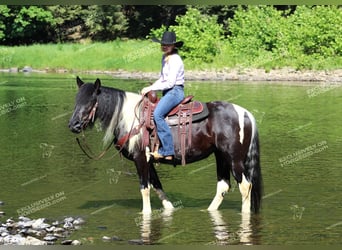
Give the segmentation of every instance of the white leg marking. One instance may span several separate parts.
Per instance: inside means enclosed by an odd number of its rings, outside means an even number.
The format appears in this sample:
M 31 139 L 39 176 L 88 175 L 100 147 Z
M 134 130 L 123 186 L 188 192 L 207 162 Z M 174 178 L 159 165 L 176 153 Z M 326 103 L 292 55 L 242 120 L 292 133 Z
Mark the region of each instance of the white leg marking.
M 150 156 L 150 151 L 149 147 L 146 147 L 145 152 L 147 162 L 151 161 L 150 160 L 151 154 Z
M 171 202 L 167 200 L 163 200 L 162 202 L 164 209 L 174 209 L 174 207 Z
M 242 180 L 240 184 L 239 182 L 239 186 L 240 192 L 242 196 L 242 213 L 250 213 L 251 203 L 251 194 L 252 184 L 249 182 L 247 180 L 244 174 L 242 174 Z
M 223 180 L 222 180 L 217 183 L 217 190 L 216 194 L 209 207 L 208 208 L 209 211 L 216 210 L 217 210 L 221 203 L 222 203 L 225 193 L 227 193 L 229 189 L 229 185 Z
M 150 200 L 150 187 L 142 189 L 141 190 L 142 197 L 143 203 L 143 208 L 142 213 L 144 214 L 148 214 L 152 212 Z
M 244 135 L 244 115 L 246 111 L 245 109 L 235 104 L 232 104 L 234 108 L 238 114 L 239 119 L 239 123 L 240 131 L 239 130 L 240 141 L 241 145 L 243 143 Z

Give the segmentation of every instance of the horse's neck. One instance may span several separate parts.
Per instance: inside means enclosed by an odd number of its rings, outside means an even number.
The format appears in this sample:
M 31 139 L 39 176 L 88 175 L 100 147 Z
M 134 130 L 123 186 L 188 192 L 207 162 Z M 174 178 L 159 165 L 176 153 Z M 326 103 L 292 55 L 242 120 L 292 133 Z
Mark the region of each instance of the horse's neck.
M 135 109 L 137 105 L 141 99 L 140 95 L 111 88 L 104 88 L 98 98 L 99 106 L 98 113 L 98 117 L 101 121 L 104 128 L 107 129 L 106 134 L 111 132 L 111 134 L 115 133 L 115 136 L 119 136 L 123 134 L 128 132 L 138 121 L 135 117 Z
M 113 115 L 117 115 L 117 111 L 116 109 L 119 104 L 117 103 L 121 101 L 120 99 L 122 98 L 115 98 L 118 97 L 118 93 L 116 93 L 113 91 L 108 91 L 108 89 L 106 89 L 101 91 L 100 95 L 98 97 L 98 112 L 97 116 L 98 118 L 101 122 L 103 126 L 103 127 L 107 128 L 110 124 L 113 117 Z

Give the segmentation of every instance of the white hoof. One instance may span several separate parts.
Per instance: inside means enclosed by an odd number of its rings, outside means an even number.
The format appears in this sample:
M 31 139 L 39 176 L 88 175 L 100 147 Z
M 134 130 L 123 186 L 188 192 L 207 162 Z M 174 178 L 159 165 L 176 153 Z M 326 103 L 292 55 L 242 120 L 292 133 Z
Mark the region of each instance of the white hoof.
M 167 200 L 163 200 L 162 202 L 164 209 L 174 209 L 174 207 L 171 202 Z

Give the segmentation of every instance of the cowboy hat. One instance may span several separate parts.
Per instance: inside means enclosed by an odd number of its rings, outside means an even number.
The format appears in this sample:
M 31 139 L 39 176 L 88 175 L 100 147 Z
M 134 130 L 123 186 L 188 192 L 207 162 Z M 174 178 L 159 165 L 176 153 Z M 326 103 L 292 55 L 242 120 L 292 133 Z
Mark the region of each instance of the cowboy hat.
M 153 42 L 157 42 L 163 45 L 175 45 L 175 47 L 179 48 L 183 46 L 183 41 L 176 41 L 176 36 L 175 32 L 165 31 L 163 34 L 162 39 L 160 40 L 154 37 L 152 40 Z

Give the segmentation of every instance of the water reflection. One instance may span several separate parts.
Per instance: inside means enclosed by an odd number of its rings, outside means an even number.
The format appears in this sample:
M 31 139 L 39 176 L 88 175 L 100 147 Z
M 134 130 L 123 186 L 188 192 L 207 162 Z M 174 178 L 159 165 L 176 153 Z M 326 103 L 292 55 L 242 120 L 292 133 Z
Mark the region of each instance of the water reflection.
M 173 215 L 175 209 L 162 209 L 160 210 L 155 210 L 150 214 L 143 214 L 141 218 L 140 228 L 142 244 L 147 245 L 154 244 L 158 244 L 162 242 L 166 237 L 161 238 L 162 234 L 161 233 L 162 229 L 171 226 Z
M 213 229 L 216 240 L 211 244 L 216 245 L 230 245 L 234 244 L 251 245 L 260 244 L 260 239 L 257 235 L 257 230 L 259 229 L 260 221 L 260 217 L 256 215 L 251 215 L 247 213 L 241 213 L 241 221 L 239 229 L 235 232 L 230 230 L 227 223 L 224 220 L 221 211 L 209 211 L 210 218 L 213 224 Z M 255 232 L 255 235 L 252 233 Z
M 229 241 L 231 241 L 228 231 L 227 225 L 223 219 L 222 215 L 220 211 L 216 210 L 217 211 L 209 211 L 209 214 L 211 218 L 211 220 L 213 224 L 213 229 L 216 240 L 214 243 L 218 245 L 225 245 L 229 244 Z
M 260 230 L 260 217 L 257 215 L 252 215 L 244 213 L 241 213 L 241 221 L 238 230 L 232 230 L 229 225 L 224 219 L 221 211 L 209 211 L 208 213 L 212 224 L 212 228 L 215 238 L 215 240 L 207 244 L 210 245 L 252 245 L 261 244 L 260 235 L 257 231 Z M 163 237 L 162 233 L 163 229 L 171 226 L 173 217 L 174 210 L 155 210 L 150 214 L 144 215 L 146 214 L 141 215 L 140 227 L 141 239 L 141 244 L 147 245 L 154 244 L 162 244 L 167 238 L 174 237 L 177 233 Z M 179 233 L 184 232 L 182 229 Z

